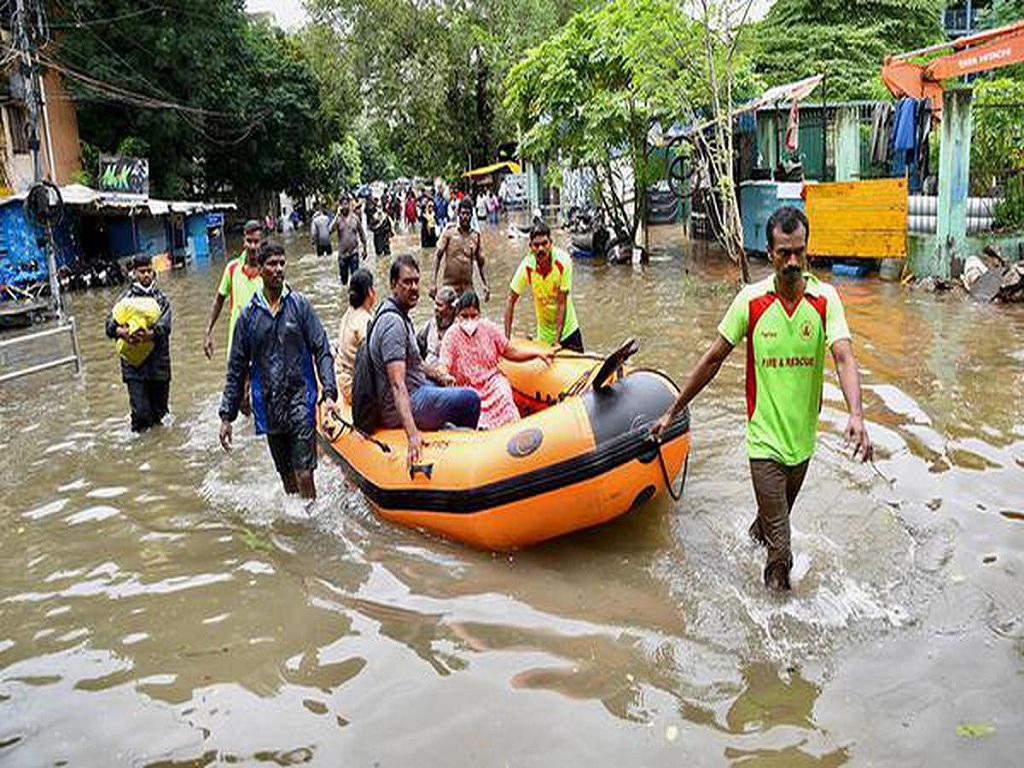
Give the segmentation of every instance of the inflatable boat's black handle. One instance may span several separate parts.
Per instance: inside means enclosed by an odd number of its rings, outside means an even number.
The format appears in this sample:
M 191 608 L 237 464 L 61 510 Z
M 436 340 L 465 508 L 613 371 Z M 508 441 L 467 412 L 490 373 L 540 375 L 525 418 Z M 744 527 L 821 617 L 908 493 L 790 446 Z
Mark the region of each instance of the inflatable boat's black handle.
M 432 478 L 433 466 L 432 462 L 431 464 L 412 464 L 410 467 L 410 479 L 415 479 L 415 475 L 419 473 L 423 474 L 428 480 Z
M 646 440 L 653 444 L 656 450 L 663 478 L 668 492 L 673 501 L 678 501 L 682 496 L 684 490 L 688 466 L 689 453 L 687 453 L 682 472 L 682 480 L 680 484 L 678 492 L 673 489 L 672 480 L 669 476 L 661 448 L 662 446 L 661 440 L 649 434 Z
M 608 382 L 616 373 L 621 378 L 623 365 L 639 350 L 639 345 L 635 338 L 628 338 L 623 344 L 606 358 L 597 372 L 591 380 L 594 389 L 600 390 L 608 386 Z

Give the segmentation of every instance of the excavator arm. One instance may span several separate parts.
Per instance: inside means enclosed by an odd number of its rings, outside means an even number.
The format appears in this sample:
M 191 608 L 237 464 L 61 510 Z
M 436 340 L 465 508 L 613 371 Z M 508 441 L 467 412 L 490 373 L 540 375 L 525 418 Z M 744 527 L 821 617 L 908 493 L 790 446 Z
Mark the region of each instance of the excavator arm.
M 885 58 L 880 75 L 889 90 L 895 97 L 931 98 L 933 114 L 937 120 L 941 114 L 943 80 L 1012 65 L 1024 62 L 1024 19 L 1004 27 L 986 31 L 945 43 Z M 924 64 L 912 60 L 951 48 L 954 52 L 933 59 Z

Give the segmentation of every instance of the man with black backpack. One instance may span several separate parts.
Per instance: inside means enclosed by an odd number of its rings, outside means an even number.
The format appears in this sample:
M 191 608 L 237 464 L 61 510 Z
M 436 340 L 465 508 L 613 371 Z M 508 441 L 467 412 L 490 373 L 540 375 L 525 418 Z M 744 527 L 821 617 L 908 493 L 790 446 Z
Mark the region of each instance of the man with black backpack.
M 378 428 L 404 428 L 408 436 L 408 461 L 410 465 L 419 461 L 422 441 L 419 430 L 435 431 L 449 424 L 459 427 L 477 428 L 480 410 L 480 396 L 471 388 L 450 386 L 454 380 L 440 367 L 423 364 L 409 312 L 419 299 L 419 266 L 411 255 L 404 254 L 396 257 L 390 268 L 391 296 L 380 305 L 368 330 L 366 342 L 357 353 L 353 384 L 353 419 L 357 427 L 368 433 Z M 429 379 L 442 386 L 431 385 Z

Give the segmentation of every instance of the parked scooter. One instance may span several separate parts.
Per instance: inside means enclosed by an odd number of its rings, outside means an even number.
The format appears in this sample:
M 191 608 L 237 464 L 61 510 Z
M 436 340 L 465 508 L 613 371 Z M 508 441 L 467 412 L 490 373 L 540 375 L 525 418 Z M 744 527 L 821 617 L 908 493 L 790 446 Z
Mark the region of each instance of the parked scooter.
M 119 261 L 111 257 L 97 257 L 92 259 L 77 261 L 69 267 L 65 266 L 58 269 L 57 277 L 63 291 L 85 290 L 95 287 L 107 287 L 121 284 L 126 281 L 125 271 Z
M 606 224 L 602 208 L 595 208 L 584 211 L 570 208 L 570 217 L 566 227 L 570 232 L 570 254 L 576 258 L 602 259 L 612 263 L 632 263 L 635 251 L 640 254 L 641 260 L 645 259 L 646 253 L 641 247 L 634 243 L 629 233 L 622 229 L 617 230 Z

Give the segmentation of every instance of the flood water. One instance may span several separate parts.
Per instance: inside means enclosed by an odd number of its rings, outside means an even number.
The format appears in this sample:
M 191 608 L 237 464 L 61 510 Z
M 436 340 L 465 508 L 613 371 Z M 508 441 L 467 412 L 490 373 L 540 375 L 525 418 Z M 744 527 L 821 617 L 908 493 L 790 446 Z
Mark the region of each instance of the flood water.
M 310 514 L 283 496 L 264 442 L 240 419 L 234 454 L 224 455 L 216 440 L 226 318 L 217 326 L 215 360 L 201 355 L 202 328 L 223 262 L 160 279 L 173 307 L 171 417 L 165 427 L 138 437 L 128 432 L 127 399 L 103 322 L 118 293 L 113 289 L 71 295 L 85 359 L 81 377 L 55 371 L 0 388 L 0 766 L 195 766 L 260 763 L 365 766 L 906 766 L 1019 765 L 1024 729 L 1024 308 L 982 305 L 869 280 L 838 280 L 863 375 L 869 428 L 877 447 L 877 470 L 852 462 L 841 446 L 846 413 L 834 373 L 827 377 L 819 446 L 794 514 L 794 592 L 782 597 L 766 593 L 760 581 L 763 555 L 745 536 L 755 508 L 744 451 L 743 350 L 737 350 L 692 409 L 695 441 L 683 500 L 659 499 L 614 524 L 512 554 L 483 553 L 378 520 L 328 460 L 316 473 L 321 496 Z M 680 381 L 708 343 L 735 290 L 736 270 L 714 256 L 682 255 L 681 239 L 662 229 L 653 261 L 645 266 L 575 265 L 574 297 L 587 347 L 608 350 L 630 334 L 640 339 L 639 364 L 664 368 Z M 333 337 L 344 305 L 333 260 L 318 260 L 296 239 L 289 246 L 288 282 L 310 296 Z M 524 244 L 488 229 L 484 239 L 495 297 L 484 313 L 498 320 L 507 283 Z M 516 326 L 531 328 L 530 300 L 522 301 Z

